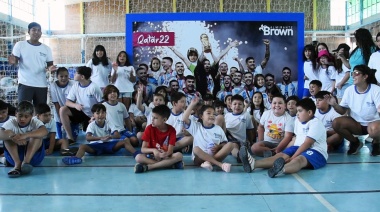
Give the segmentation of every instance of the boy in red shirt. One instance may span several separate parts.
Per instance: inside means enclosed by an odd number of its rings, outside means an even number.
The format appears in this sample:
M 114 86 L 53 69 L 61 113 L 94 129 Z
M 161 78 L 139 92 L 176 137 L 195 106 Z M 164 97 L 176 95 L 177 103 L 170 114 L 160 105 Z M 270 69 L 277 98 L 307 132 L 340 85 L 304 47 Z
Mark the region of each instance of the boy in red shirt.
M 183 169 L 184 165 L 182 159 L 183 157 L 181 153 L 173 153 L 173 149 L 175 145 L 176 141 L 176 133 L 175 129 L 171 126 L 165 123 L 169 117 L 171 112 L 169 108 L 165 105 L 160 105 L 153 108 L 152 113 L 152 124 L 146 127 L 142 138 L 143 142 L 141 152 L 134 157 L 137 163 L 135 166 L 135 173 L 140 173 L 155 169 L 162 168 L 172 167 L 178 169 Z

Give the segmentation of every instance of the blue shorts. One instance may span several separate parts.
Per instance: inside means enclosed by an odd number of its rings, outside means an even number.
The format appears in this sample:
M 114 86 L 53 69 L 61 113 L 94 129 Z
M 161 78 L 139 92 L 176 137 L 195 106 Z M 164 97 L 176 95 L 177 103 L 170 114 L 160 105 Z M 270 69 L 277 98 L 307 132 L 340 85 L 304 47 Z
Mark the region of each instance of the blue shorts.
M 114 150 L 113 152 L 113 147 L 120 141 L 114 141 L 110 142 L 101 143 L 85 144 L 87 145 L 95 151 L 95 153 L 91 155 L 113 154 L 116 152 Z
M 323 155 L 317 151 L 309 148 L 310 149 L 308 149 L 300 154 L 300 155 L 304 156 L 311 165 L 312 165 L 313 169 L 318 169 L 326 165 L 327 162 Z M 299 146 L 292 146 L 290 147 L 285 149 L 282 153 L 283 153 L 291 157 L 291 155 L 292 157 L 297 150 L 298 150 Z
M 176 138 L 176 142 L 180 141 L 184 136 Z
M 131 131 L 125 130 L 120 132 L 121 138 L 121 140 L 124 140 L 126 138 L 136 137 L 136 134 L 132 133 Z
M 62 123 L 58 122 L 56 122 L 56 138 L 60 139 L 65 138 L 66 138 L 66 134 L 64 137 L 62 130 Z M 78 136 L 80 130 L 79 129 L 79 124 L 74 123 L 70 123 L 72 134 L 75 140 Z
M 303 93 L 303 97 L 310 97 L 311 95 L 309 89 L 305 88 L 304 87 Z
M 46 138 L 42 140 L 44 144 L 45 148 L 45 149 L 49 149 L 50 145 L 50 138 Z M 60 139 L 55 139 L 55 143 L 56 142 Z M 55 147 L 54 148 L 55 150 Z
M 36 166 L 40 164 L 43 160 L 45 155 L 45 149 L 43 141 L 41 145 L 41 146 L 36 152 L 33 156 L 30 162 L 30 163 L 32 166 Z M 27 147 L 29 143 L 28 141 L 28 144 L 24 146 L 19 145 L 18 148 L 18 152 L 19 158 L 22 162 L 23 161 L 27 151 Z M 8 162 L 13 166 L 16 164 L 8 151 L 4 145 L 4 155 L 7 161 Z

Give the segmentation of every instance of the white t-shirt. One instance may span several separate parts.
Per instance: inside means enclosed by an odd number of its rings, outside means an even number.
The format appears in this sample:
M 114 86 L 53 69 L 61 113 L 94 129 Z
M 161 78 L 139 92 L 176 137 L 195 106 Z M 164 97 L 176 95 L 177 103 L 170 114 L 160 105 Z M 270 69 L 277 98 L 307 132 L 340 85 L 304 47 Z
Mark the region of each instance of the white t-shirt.
M 133 114 L 135 116 L 133 117 L 144 116 L 144 113 L 138 109 L 136 104 L 134 103 L 132 103 L 129 108 L 129 111 L 128 112 Z M 147 104 L 143 103 L 143 107 L 146 107 L 146 105 Z
M 93 136 L 98 137 L 102 137 L 111 135 L 113 135 L 111 134 L 118 130 L 116 130 L 111 127 L 108 121 L 105 121 L 103 126 L 99 126 L 96 122 L 97 121 L 94 121 L 90 123 L 87 128 L 86 133 L 87 134 L 91 133 Z M 97 142 L 101 143 L 104 141 L 92 141 L 89 143 L 93 143 Z
M 375 51 L 377 52 L 372 53 L 372 55 L 371 55 L 369 60 L 368 67 L 372 69 L 376 69 L 377 71 L 375 72 L 375 76 L 378 82 L 380 82 L 380 51 Z
M 11 118 L 13 119 L 9 119 L 2 125 L 1 129 L 2 128 L 5 130 L 11 130 L 13 133 L 18 134 L 23 134 L 34 131 L 38 129 L 43 126 L 44 126 L 43 122 L 37 119 L 32 118 L 30 122 L 27 126 L 24 127 L 20 127 L 18 123 L 16 118 Z
M 135 71 L 133 67 L 134 66 L 119 66 L 116 72 L 113 68 L 112 67 L 112 72 L 111 76 L 115 75 L 115 73 L 118 75 L 114 84 L 119 90 L 120 93 L 129 92 L 133 92 L 134 90 L 133 84 L 130 80 L 130 75 L 132 72 L 135 77 L 136 75 Z
M 103 100 L 102 97 L 103 96 L 102 92 L 99 87 L 99 86 L 92 82 L 85 87 L 82 86 L 77 82 L 76 81 L 70 90 L 67 99 L 73 102 L 83 105 L 83 111 L 88 117 L 92 117 L 91 107 L 95 104 L 100 102 Z
M 285 112 L 283 115 L 279 116 L 275 116 L 272 110 L 269 110 L 264 112 L 260 120 L 260 124 L 263 125 L 264 129 L 264 141 L 267 141 L 273 143 L 280 143 L 283 138 L 284 138 L 285 134 L 285 132 L 289 132 L 293 133 L 294 131 L 294 120 L 289 114 Z
M 150 125 L 152 122 L 152 109 L 145 105 L 144 108 L 144 115 L 147 119 L 147 123 L 146 126 Z
M 236 139 L 241 142 L 243 142 L 247 140 L 247 135 L 246 130 L 249 129 L 254 129 L 254 128 L 250 114 L 247 112 L 243 112 L 240 114 L 235 114 L 231 113 L 227 113 L 225 116 L 225 120 L 227 131 Z
M 6 119 L 2 122 L 0 122 L 0 128 L 2 128 L 3 124 L 9 120 L 11 119 L 15 119 L 15 117 L 13 116 L 8 116 L 7 119 Z M 0 147 L 3 147 L 3 140 L 0 140 Z
M 108 61 L 108 65 L 104 67 L 100 61 L 98 65 L 94 65 L 92 59 L 90 59 L 86 65 L 86 66 L 91 68 L 92 69 L 91 80 L 93 82 L 99 86 L 101 88 L 102 88 L 106 87 L 109 83 L 109 75 L 111 74 L 112 64 L 112 63 L 109 59 Z
M 304 64 L 303 68 L 304 70 L 304 74 L 308 79 L 309 80 L 305 80 L 304 87 L 304 88 L 309 89 L 309 85 L 312 80 L 318 80 L 318 78 L 315 72 L 314 71 L 312 64 L 312 62 L 310 61 L 305 61 Z
M 350 116 L 359 123 L 363 126 L 367 126 L 371 122 L 380 120 L 379 112 L 377 112 L 377 108 L 380 104 L 380 87 L 374 84 L 370 84 L 367 92 L 362 94 L 358 93 L 355 85 L 352 85 L 346 89 L 342 98 L 342 101 L 340 102 L 340 106 L 350 109 Z
M 343 63 L 342 66 L 342 70 L 339 74 L 337 70 L 336 72 L 336 80 L 335 87 L 337 87 L 337 84 L 340 83 L 348 71 L 348 73 L 350 73 L 350 69 L 348 69 Z M 347 81 L 345 84 L 346 84 L 349 82 Z
M 170 125 L 174 128 L 175 128 L 176 132 L 176 138 L 180 138 L 184 136 L 183 129 L 183 112 L 182 112 L 178 114 L 174 114 L 171 110 L 171 114 L 169 118 L 166 122 L 166 123 Z
M 42 138 L 44 139 L 48 138 L 50 133 L 56 133 L 56 124 L 54 120 L 52 118 L 48 123 L 44 123 L 44 125 L 46 128 L 48 132 L 48 134 L 44 137 Z M 36 119 L 40 121 L 36 116 L 31 119 Z
M 321 91 L 327 91 L 331 92 L 333 88 L 333 81 L 335 81 L 336 77 L 336 69 L 332 66 L 330 66 L 326 69 L 320 67 L 318 74 L 318 79 L 321 81 L 322 85 Z
M 170 109 L 174 108 L 173 107 L 172 103 L 170 102 L 169 102 L 165 105 Z M 149 103 L 149 108 L 153 109 L 155 107 L 153 102 Z
M 314 118 L 305 123 L 301 123 L 297 118 L 295 122 L 294 132 L 296 135 L 294 146 L 301 146 L 304 142 L 307 136 L 315 141 L 313 145 L 310 148 L 317 151 L 323 155 L 326 160 L 328 159 L 327 149 L 327 145 L 326 138 L 327 140 L 326 130 L 323 124 L 319 119 L 315 118 Z
M 61 87 L 56 83 L 58 82 L 52 82 L 50 85 L 50 91 L 51 99 L 52 103 L 58 103 L 61 107 L 65 105 L 66 101 L 66 99 L 71 88 L 75 82 L 71 80 L 69 80 L 67 85 L 65 87 Z M 54 119 L 56 122 L 60 122 L 60 118 L 59 115 L 55 109 L 53 113 L 54 115 Z
M 117 102 L 117 104 L 113 105 L 112 105 L 107 102 L 103 102 L 102 104 L 106 107 L 106 119 L 111 126 L 111 128 L 116 130 L 119 132 L 121 132 L 125 130 L 124 124 L 124 120 L 130 117 L 127 110 L 124 104 Z
M 21 84 L 33 87 L 47 87 L 47 83 L 46 72 L 45 68 L 47 67 L 47 62 L 53 62 L 53 59 L 51 49 L 46 45 L 41 43 L 40 45 L 33 45 L 26 41 L 18 41 L 15 45 L 11 53 L 18 58 L 19 58 L 18 83 Z
M 330 107 L 328 111 L 324 113 L 322 113 L 318 108 L 315 113 L 315 117 L 319 119 L 324 125 L 327 131 L 333 130 L 332 125 L 333 120 L 341 116 L 339 113 L 337 113 L 333 107 Z
M 185 126 L 187 131 L 194 137 L 194 147 L 196 146 L 203 150 L 206 153 L 211 154 L 211 148 L 223 142 L 227 142 L 227 138 L 223 130 L 220 126 L 216 125 L 211 126 L 213 127 L 208 128 L 204 127 L 200 122 L 195 122 L 190 119 L 190 124 Z M 192 154 L 192 159 L 194 159 L 194 154 Z

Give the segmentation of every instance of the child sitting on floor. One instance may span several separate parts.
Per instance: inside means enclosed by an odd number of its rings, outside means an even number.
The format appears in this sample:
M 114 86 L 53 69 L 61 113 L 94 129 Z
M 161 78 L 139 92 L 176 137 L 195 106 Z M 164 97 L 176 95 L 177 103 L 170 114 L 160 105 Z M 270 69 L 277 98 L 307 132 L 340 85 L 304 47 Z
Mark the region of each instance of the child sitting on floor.
M 146 128 L 142 138 L 143 140 L 141 151 L 135 154 L 135 159 L 137 163 L 134 168 L 135 173 L 140 173 L 155 169 L 162 168 L 173 167 L 177 169 L 183 169 L 184 165 L 182 161 L 183 156 L 181 152 L 173 153 L 174 146 L 176 142 L 176 132 L 174 128 L 168 124 L 165 123 L 169 117 L 171 112 L 169 108 L 165 105 L 159 105 L 152 109 L 152 124 L 148 125 Z
M 99 103 L 92 106 L 91 110 L 96 121 L 91 122 L 88 127 L 86 131 L 86 140 L 91 144 L 84 144 L 80 145 L 79 149 L 76 156 L 63 158 L 62 162 L 67 165 L 71 165 L 78 164 L 82 163 L 82 158 L 86 152 L 90 154 L 98 156 L 104 154 L 113 154 L 120 150 L 123 146 L 129 153 L 135 154 L 136 150 L 132 146 L 128 138 L 123 139 L 125 140 L 118 139 L 120 138 L 120 134 L 117 130 L 113 129 L 111 125 L 106 121 L 106 107 L 102 104 Z
M 240 155 L 245 172 L 250 172 L 256 168 L 270 168 L 268 171 L 268 176 L 272 178 L 278 175 L 295 173 L 304 168 L 317 169 L 326 165 L 328 156 L 327 152 L 326 135 L 326 131 L 322 122 L 314 116 L 316 108 L 315 103 L 310 99 L 306 98 L 301 100 L 297 104 L 297 119 L 295 123 L 294 131 L 296 135 L 294 146 L 289 147 L 282 152 L 271 157 L 256 161 L 248 151 L 246 146 L 243 145 L 240 150 Z
M 184 113 L 183 117 L 183 121 L 186 129 L 194 138 L 194 145 L 193 150 L 192 157 L 194 164 L 211 171 L 213 170 L 213 165 L 219 166 L 222 170 L 226 172 L 230 172 L 231 164 L 221 162 L 229 155 L 233 148 L 233 143 L 227 141 L 227 139 L 223 130 L 220 126 L 214 124 L 215 120 L 215 111 L 213 107 L 209 105 L 204 105 L 200 110 L 200 115 L 197 123 L 189 118 L 189 117 L 193 109 L 199 101 L 199 97 L 195 97 Z
M 27 101 L 23 101 L 18 104 L 16 112 L 16 118 L 7 120 L 0 129 L 0 140 L 4 140 L 5 150 L 4 155 L 8 164 L 9 164 L 15 167 L 8 172 L 8 177 L 15 178 L 23 175 L 27 175 L 31 173 L 34 167 L 40 164 L 44 158 L 45 154 L 45 149 L 42 140 L 48 133 L 43 123 L 37 119 L 32 119 L 34 110 L 32 103 Z

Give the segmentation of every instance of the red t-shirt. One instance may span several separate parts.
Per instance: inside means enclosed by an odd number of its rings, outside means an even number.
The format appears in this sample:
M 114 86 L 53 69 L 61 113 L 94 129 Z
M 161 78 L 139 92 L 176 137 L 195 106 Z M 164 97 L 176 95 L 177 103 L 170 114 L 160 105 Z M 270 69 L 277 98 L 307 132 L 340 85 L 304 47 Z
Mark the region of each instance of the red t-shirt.
M 152 125 L 148 125 L 146 128 L 142 137 L 142 140 L 148 142 L 148 148 L 154 148 L 161 149 L 165 151 L 169 150 L 168 149 L 168 146 L 171 145 L 175 146 L 176 140 L 176 131 L 171 125 L 167 125 L 168 128 L 166 132 L 162 132 L 155 127 L 152 127 Z

